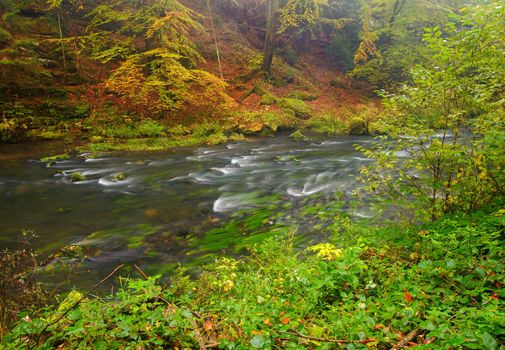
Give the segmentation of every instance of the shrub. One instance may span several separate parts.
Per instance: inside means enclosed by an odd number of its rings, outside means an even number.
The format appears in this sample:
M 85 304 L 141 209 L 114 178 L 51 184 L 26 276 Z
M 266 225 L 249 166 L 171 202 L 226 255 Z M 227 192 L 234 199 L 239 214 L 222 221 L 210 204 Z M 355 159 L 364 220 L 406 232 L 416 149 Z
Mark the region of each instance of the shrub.
M 140 122 L 140 123 L 135 129 L 137 135 L 143 137 L 157 137 L 165 135 L 165 127 L 159 124 L 154 121 L 149 119 L 146 119 Z
M 47 300 L 47 295 L 43 289 L 41 284 L 37 278 L 37 269 L 40 267 L 36 256 L 29 245 L 29 241 L 34 235 L 32 230 L 25 230 L 22 234 L 22 238 L 20 246 L 15 250 L 4 250 L 0 251 L 0 340 L 9 326 L 18 319 L 21 311 L 28 310 L 33 307 L 42 306 Z

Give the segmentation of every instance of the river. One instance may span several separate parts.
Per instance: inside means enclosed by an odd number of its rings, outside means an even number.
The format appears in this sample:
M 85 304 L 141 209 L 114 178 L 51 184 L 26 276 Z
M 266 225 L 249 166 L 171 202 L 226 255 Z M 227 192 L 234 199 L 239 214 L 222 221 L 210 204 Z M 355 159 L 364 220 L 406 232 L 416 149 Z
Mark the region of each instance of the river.
M 36 235 L 31 244 L 37 251 L 47 254 L 56 252 L 69 245 L 83 248 L 86 255 L 83 266 L 99 275 L 121 263 L 135 263 L 150 271 L 167 272 L 180 262 L 187 263 L 198 262 L 213 254 L 236 254 L 247 244 L 263 239 L 252 232 L 259 225 L 286 226 L 305 225 L 304 216 L 295 215 L 315 201 L 329 201 L 335 198 L 345 201 L 355 187 L 359 167 L 371 161 L 354 149 L 354 144 L 367 145 L 373 142 L 372 137 L 360 136 L 326 137 L 312 134 L 309 141 L 296 141 L 282 134 L 275 137 L 268 137 L 214 146 L 190 147 L 155 153 L 111 154 L 92 157 L 85 155 L 61 161 L 49 166 L 36 159 L 47 149 L 30 146 L 30 151 L 8 157 L 14 146 L 0 148 L 0 248 L 11 248 L 17 246 L 22 230 L 31 229 Z M 251 231 L 228 224 L 235 218 L 235 223 L 250 219 Z M 311 229 L 299 230 L 303 240 L 317 239 Z M 71 182 L 71 175 L 78 172 L 86 176 L 85 181 Z M 350 210 L 344 203 L 341 210 Z M 282 211 L 285 216 L 273 215 Z

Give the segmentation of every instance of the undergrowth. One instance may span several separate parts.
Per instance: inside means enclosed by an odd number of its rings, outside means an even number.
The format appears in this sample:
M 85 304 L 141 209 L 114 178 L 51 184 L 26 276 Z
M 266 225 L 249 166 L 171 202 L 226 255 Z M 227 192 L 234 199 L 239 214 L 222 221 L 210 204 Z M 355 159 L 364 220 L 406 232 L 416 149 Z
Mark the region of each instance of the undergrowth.
M 77 303 L 83 296 L 78 292 L 73 291 L 61 305 L 35 313 L 27 312 L 20 315 L 20 321 L 1 342 L 0 346 L 7 349 L 37 348 L 150 349 L 178 348 L 269 349 L 327 349 L 339 347 L 350 349 L 386 349 L 416 345 L 416 349 L 499 349 L 505 342 L 505 317 L 503 301 L 504 259 L 502 246 L 505 227 L 505 209 L 466 215 L 446 216 L 436 222 L 419 226 L 392 226 L 371 228 L 341 220 L 333 228 L 333 238 L 326 242 L 301 250 L 294 247 L 290 233 L 253 246 L 248 257 L 240 259 L 220 258 L 195 279 L 188 276 L 181 270 L 168 286 L 162 286 L 157 275 L 140 279 L 121 279 L 123 287 L 112 295 L 104 297 L 87 297 Z

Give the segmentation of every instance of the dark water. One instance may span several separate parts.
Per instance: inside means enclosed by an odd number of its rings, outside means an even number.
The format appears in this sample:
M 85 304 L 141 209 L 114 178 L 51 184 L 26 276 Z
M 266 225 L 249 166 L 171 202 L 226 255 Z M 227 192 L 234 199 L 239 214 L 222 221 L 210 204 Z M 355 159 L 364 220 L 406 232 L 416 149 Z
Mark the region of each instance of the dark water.
M 4 148 L 0 160 L 0 248 L 16 246 L 22 229 L 34 229 L 38 237 L 33 240 L 33 246 L 42 252 L 54 252 L 69 244 L 84 247 L 87 255 L 86 264 L 91 269 L 102 273 L 121 262 L 135 263 L 145 266 L 172 266 L 180 261 L 189 261 L 205 253 L 205 245 L 220 247 L 213 252 L 226 253 L 226 248 L 245 240 L 241 232 L 206 237 L 199 246 L 202 231 L 223 224 L 238 211 L 245 217 L 262 208 L 285 208 L 303 204 L 310 198 L 332 195 L 336 193 L 349 194 L 356 186 L 355 180 L 359 167 L 369 161 L 353 149 L 355 144 L 368 145 L 373 139 L 366 137 L 331 137 L 313 136 L 310 141 L 297 142 L 283 135 L 273 138 L 263 138 L 224 145 L 181 149 L 167 152 L 108 155 L 95 158 L 78 157 L 58 162 L 50 167 L 36 160 L 37 152 L 32 149 L 28 157 L 8 156 Z M 73 183 L 70 178 L 75 171 L 84 174 L 88 180 Z M 124 174 L 125 180 L 118 180 L 116 174 Z

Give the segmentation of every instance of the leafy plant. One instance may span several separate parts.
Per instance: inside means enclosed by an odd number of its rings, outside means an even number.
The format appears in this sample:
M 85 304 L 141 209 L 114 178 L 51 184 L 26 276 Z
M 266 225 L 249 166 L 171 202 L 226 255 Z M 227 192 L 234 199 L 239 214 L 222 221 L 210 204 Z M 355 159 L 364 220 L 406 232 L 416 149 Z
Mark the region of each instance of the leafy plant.
M 384 103 L 393 117 L 388 120 L 388 134 L 395 139 L 394 143 L 384 141 L 369 150 L 364 150 L 366 155 L 377 160 L 374 168 L 363 169 L 362 173 L 369 190 L 376 191 L 411 209 L 419 208 L 418 214 L 427 215 L 434 219 L 444 213 L 460 211 L 472 211 L 492 201 L 498 195 L 503 194 L 505 135 L 503 90 L 498 82 L 505 74 L 503 57 L 505 42 L 496 32 L 497 28 L 505 25 L 503 9 L 496 1 L 475 7 L 468 14 L 451 17 L 454 22 L 446 28 L 446 37 L 439 27 L 427 29 L 424 38 L 432 57 L 431 62 L 412 70 L 412 83 L 403 87 L 399 92 L 388 96 Z M 465 30 L 458 30 L 458 24 L 464 26 Z

